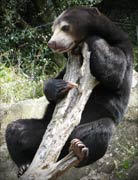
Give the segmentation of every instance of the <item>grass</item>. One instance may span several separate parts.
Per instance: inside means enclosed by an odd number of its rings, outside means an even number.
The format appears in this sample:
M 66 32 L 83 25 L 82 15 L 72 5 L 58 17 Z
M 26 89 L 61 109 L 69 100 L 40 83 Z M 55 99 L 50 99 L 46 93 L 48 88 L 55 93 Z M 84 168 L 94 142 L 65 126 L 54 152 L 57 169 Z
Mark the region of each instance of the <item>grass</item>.
M 16 72 L 16 69 L 13 67 L 6 67 L 2 64 L 0 64 L 0 102 L 3 103 L 11 103 L 26 99 L 39 97 L 43 95 L 43 80 L 35 81 L 33 79 L 22 72 Z

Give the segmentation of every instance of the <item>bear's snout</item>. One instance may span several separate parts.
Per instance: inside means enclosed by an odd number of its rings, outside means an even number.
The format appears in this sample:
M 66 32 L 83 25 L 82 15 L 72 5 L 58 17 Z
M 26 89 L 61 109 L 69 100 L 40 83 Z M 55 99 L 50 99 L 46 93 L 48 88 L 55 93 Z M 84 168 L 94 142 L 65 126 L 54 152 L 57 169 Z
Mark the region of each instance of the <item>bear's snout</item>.
M 54 41 L 49 41 L 48 43 L 48 47 L 53 49 L 56 50 L 57 48 L 56 42 Z

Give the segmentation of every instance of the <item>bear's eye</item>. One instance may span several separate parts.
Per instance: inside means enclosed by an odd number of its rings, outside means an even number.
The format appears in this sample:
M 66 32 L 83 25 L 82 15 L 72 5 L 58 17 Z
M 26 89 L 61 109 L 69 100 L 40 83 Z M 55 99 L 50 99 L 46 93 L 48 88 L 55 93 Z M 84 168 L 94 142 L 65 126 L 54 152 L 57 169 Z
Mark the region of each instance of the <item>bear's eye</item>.
M 68 32 L 70 28 L 69 25 L 65 25 L 61 27 L 61 30 L 65 32 Z

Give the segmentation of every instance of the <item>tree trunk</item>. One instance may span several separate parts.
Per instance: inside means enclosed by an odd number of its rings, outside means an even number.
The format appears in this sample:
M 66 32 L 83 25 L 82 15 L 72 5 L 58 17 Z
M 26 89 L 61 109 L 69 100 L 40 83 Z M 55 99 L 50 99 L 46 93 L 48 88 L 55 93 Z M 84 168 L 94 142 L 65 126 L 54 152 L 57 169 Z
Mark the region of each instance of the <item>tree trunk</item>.
M 72 89 L 68 94 L 66 98 L 65 98 L 60 102 L 57 105 L 54 112 L 53 117 L 46 131 L 42 141 L 32 163 L 26 173 L 22 176 L 21 180 L 54 180 L 70 167 L 74 165 L 78 162 L 77 158 L 72 151 L 64 158 L 58 162 L 56 162 L 62 149 L 66 141 L 73 130 L 80 122 L 82 112 L 87 101 L 93 89 L 98 83 L 92 75 L 91 76 L 89 65 L 90 54 L 87 49 L 87 45 L 85 43 L 82 50 L 83 58 L 83 64 L 80 63 L 80 58 L 75 56 L 69 55 L 66 72 L 64 79 L 69 82 L 77 83 L 78 85 L 77 87 Z

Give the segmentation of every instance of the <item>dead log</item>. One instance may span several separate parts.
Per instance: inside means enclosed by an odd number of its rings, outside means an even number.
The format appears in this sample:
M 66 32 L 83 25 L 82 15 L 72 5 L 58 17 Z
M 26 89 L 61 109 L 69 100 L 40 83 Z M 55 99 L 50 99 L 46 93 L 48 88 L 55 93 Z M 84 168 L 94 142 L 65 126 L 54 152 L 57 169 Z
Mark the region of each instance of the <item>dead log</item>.
M 57 104 L 54 112 L 53 117 L 46 131 L 42 141 L 38 150 L 34 158 L 32 163 L 27 171 L 21 178 L 21 180 L 54 180 L 58 178 L 62 173 L 72 166 L 74 166 L 78 161 L 76 156 L 71 152 L 64 158 L 58 162 L 56 162 L 62 149 L 66 141 L 73 130 L 79 123 L 81 119 L 81 115 L 85 105 L 93 89 L 98 83 L 95 78 L 91 76 L 89 65 L 90 54 L 88 51 L 87 46 L 88 45 L 84 44 L 82 52 L 83 56 L 83 64 L 81 65 L 79 57 L 69 55 L 69 59 L 67 64 L 66 73 L 64 77 L 64 80 L 78 84 L 78 87 L 74 88 L 68 93 L 67 97 Z

